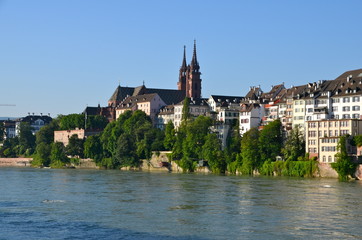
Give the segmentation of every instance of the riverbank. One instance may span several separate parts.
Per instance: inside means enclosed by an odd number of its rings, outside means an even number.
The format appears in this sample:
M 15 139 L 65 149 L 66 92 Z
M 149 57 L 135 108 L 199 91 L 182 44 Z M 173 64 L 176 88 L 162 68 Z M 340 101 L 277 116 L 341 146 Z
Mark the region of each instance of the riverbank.
M 154 153 L 150 160 L 143 160 L 141 166 L 137 169 L 142 171 L 157 172 L 166 172 L 181 173 L 183 172 L 182 167 L 178 166 L 177 162 L 169 160 L 169 156 L 170 152 L 162 152 Z M 0 167 L 31 167 L 32 158 L 0 158 Z M 333 169 L 329 163 L 318 163 L 317 172 L 316 170 L 312 177 L 323 178 L 338 178 L 337 172 Z M 78 164 L 71 167 L 78 169 L 101 169 L 95 163 L 92 159 L 80 159 Z M 199 165 L 195 170 L 195 172 L 202 173 L 212 173 L 208 166 L 203 166 Z M 355 176 L 358 180 L 362 180 L 362 164 L 359 164 L 356 169 Z M 120 170 L 129 170 L 129 168 L 123 168 Z M 235 175 L 239 175 L 238 173 Z

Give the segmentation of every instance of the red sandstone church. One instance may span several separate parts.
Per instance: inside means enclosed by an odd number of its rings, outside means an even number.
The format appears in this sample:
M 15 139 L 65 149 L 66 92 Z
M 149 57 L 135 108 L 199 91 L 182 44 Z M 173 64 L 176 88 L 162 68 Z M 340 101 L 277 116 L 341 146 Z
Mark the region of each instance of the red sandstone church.
M 101 115 L 106 117 L 110 121 L 114 120 L 122 113 L 127 110 L 141 110 L 146 112 L 153 119 L 161 107 L 168 105 L 172 105 L 180 103 L 186 97 L 197 99 L 201 98 L 201 88 L 202 90 L 201 81 L 202 83 L 200 68 L 197 58 L 196 47 L 196 41 L 194 41 L 194 46 L 192 60 L 188 66 L 186 62 L 186 46 L 184 49 L 182 64 L 179 71 L 179 80 L 177 84 L 178 90 L 148 88 L 144 85 L 137 87 L 126 87 L 118 86 L 108 102 L 108 106 L 106 107 L 87 107 L 84 112 L 86 115 Z

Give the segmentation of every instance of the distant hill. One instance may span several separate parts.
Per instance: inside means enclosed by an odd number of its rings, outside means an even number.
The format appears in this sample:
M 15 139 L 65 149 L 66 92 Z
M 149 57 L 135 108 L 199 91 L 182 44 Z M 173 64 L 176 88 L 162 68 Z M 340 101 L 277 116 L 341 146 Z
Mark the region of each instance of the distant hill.
M 13 120 L 14 120 L 18 118 L 12 117 L 0 117 L 0 121 L 3 120 L 10 120 L 8 119 Z

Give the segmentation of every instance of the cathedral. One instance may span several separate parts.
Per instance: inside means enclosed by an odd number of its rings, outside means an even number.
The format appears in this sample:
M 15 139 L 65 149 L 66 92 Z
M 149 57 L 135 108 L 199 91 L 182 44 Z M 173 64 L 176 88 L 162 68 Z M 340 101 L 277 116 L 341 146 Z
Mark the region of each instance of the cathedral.
M 191 63 L 187 65 L 186 58 L 186 48 L 184 45 L 183 57 L 182 64 L 179 71 L 179 79 L 177 83 L 178 88 L 177 90 L 169 89 L 164 89 L 148 88 L 144 85 L 136 87 L 126 87 L 118 86 L 108 101 L 108 107 L 87 107 L 83 113 L 90 115 L 101 115 L 105 117 L 110 121 L 115 120 L 119 114 L 127 110 L 135 110 L 139 109 L 145 112 L 152 117 L 159 112 L 160 108 L 167 105 L 174 105 L 183 101 L 187 97 L 194 99 L 198 99 L 201 98 L 201 73 L 199 64 L 197 60 L 196 45 L 196 41 L 194 41 L 193 54 Z M 151 102 L 147 103 L 151 99 L 158 100 L 157 106 L 152 106 Z M 144 109 L 144 106 L 150 106 L 150 109 Z
M 185 96 L 189 97 L 190 98 L 201 98 L 201 81 L 202 81 L 200 77 L 201 75 L 200 68 L 199 64 L 197 60 L 196 47 L 196 40 L 194 43 L 193 56 L 190 64 L 188 65 L 187 66 L 186 59 L 186 48 L 184 45 L 184 53 L 183 58 L 182 65 L 180 68 L 179 73 L 178 90 L 185 91 Z

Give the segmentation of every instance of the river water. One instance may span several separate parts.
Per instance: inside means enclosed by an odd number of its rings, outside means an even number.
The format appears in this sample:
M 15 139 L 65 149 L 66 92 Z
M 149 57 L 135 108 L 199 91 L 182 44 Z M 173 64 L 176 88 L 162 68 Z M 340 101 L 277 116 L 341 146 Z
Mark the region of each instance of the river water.
M 316 179 L 226 176 L 194 174 L 155 173 L 102 170 L 68 170 L 21 168 L 0 168 L 0 239 L 155 239 L 297 239 L 362 239 L 361 229 L 362 211 L 361 203 L 362 195 L 362 183 L 359 181 L 347 183 L 341 183 L 334 179 Z

